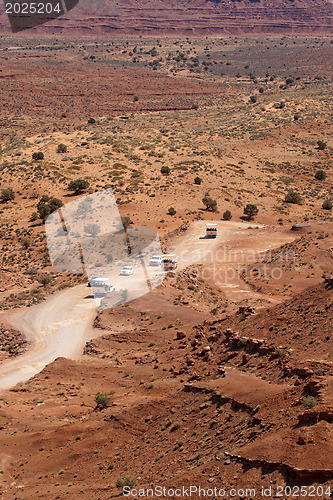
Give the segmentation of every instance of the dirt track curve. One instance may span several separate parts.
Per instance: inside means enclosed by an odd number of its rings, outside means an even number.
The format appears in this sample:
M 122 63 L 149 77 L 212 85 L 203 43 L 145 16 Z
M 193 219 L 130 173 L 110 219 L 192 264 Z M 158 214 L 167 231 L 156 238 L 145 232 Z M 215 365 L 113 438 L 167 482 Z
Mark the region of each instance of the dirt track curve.
M 10 323 L 24 334 L 30 343 L 28 351 L 14 359 L 3 362 L 0 366 L 0 390 L 8 389 L 29 379 L 58 357 L 63 357 L 75 359 L 81 355 L 83 347 L 86 341 L 93 337 L 92 328 L 92 323 L 96 313 L 96 304 L 85 284 L 70 289 L 56 293 L 41 304 L 28 308 L 20 309 L 9 316 Z M 287 241 L 291 241 L 295 236 L 268 230 L 264 238 L 247 238 L 248 227 L 264 229 L 256 224 L 225 222 L 218 222 L 218 237 L 213 240 L 204 239 L 206 224 L 205 220 L 193 224 L 182 238 L 178 240 L 173 250 L 178 257 L 179 271 L 193 264 L 204 264 L 210 269 L 214 262 L 216 251 L 227 246 L 238 245 L 241 240 L 248 241 L 243 247 L 245 252 L 252 250 L 259 252 L 278 247 Z M 210 277 L 228 294 L 230 299 L 242 296 L 258 295 L 243 284 L 231 282 L 226 283 L 218 282 L 220 278 Z M 231 262 L 220 262 L 219 266 L 228 266 Z

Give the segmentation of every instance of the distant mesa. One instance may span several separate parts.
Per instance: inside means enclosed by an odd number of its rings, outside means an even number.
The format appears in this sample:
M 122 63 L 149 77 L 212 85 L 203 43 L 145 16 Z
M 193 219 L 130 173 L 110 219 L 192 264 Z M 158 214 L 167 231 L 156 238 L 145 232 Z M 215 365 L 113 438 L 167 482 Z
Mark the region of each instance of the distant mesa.
M 140 34 L 154 35 L 167 34 L 192 35 L 198 36 L 205 35 L 279 33 L 332 34 L 333 22 L 333 4 L 328 0 L 186 0 L 180 5 L 174 0 L 155 1 L 149 0 L 138 1 L 134 0 L 86 0 L 66 0 L 66 7 L 71 10 L 63 15 L 31 30 L 39 33 L 65 34 L 71 32 L 95 35 L 108 34 Z M 10 27 L 8 19 L 4 11 L 5 7 L 1 2 L 0 7 L 0 32 L 10 32 Z

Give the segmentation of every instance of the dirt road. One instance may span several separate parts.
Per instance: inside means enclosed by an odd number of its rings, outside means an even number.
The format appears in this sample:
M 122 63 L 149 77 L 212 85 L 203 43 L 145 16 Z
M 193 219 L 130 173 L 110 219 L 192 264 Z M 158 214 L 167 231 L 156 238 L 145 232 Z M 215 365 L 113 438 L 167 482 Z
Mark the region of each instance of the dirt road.
M 61 356 L 74 359 L 82 353 L 82 349 L 89 336 L 93 319 L 96 313 L 96 305 L 94 300 L 89 298 L 89 292 L 85 284 L 59 292 L 37 306 L 20 310 L 9 316 L 9 320 L 15 328 L 20 330 L 31 343 L 31 347 L 23 354 L 14 359 L 6 361 L 0 365 L 0 390 L 12 387 L 19 383 L 27 380 L 40 371 L 49 363 Z
M 26 353 L 14 359 L 6 361 L 0 365 L 0 390 L 7 389 L 27 380 L 40 371 L 49 363 L 60 357 L 75 358 L 79 356 L 86 341 L 92 337 L 92 324 L 96 311 L 96 303 L 85 284 L 57 293 L 38 306 L 20 310 L 10 315 L 9 320 L 14 327 L 22 332 L 32 344 Z M 254 295 L 253 291 L 236 275 L 224 282 L 221 276 L 227 276 L 220 271 L 231 271 L 239 259 L 243 259 L 250 254 L 262 252 L 280 245 L 295 238 L 293 234 L 281 233 L 255 224 L 223 222 L 218 222 L 218 238 L 211 240 L 204 239 L 206 226 L 205 220 L 192 224 L 185 236 L 178 241 L 172 251 L 178 257 L 178 269 L 181 270 L 190 265 L 202 264 L 203 269 L 208 271 L 207 279 L 212 279 L 225 290 L 229 290 L 229 296 L 231 300 Z M 114 280 L 117 289 L 123 288 L 126 282 L 131 287 L 140 276 L 134 277 L 119 277 Z M 248 228 L 260 228 L 250 234 Z M 259 238 L 258 231 L 265 231 Z

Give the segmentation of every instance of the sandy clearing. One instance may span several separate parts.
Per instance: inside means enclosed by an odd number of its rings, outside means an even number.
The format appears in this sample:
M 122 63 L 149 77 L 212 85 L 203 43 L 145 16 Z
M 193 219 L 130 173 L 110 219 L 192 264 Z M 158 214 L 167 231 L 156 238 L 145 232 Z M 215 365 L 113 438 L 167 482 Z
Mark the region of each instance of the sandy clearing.
M 85 284 L 57 293 L 41 304 L 34 307 L 22 309 L 9 316 L 8 321 L 23 333 L 31 343 L 31 347 L 28 351 L 14 359 L 4 362 L 0 368 L 0 390 L 7 389 L 27 380 L 39 372 L 49 363 L 59 357 L 76 358 L 82 353 L 82 349 L 89 335 L 89 330 L 96 312 L 95 301 L 91 298 L 85 298 L 90 295 Z

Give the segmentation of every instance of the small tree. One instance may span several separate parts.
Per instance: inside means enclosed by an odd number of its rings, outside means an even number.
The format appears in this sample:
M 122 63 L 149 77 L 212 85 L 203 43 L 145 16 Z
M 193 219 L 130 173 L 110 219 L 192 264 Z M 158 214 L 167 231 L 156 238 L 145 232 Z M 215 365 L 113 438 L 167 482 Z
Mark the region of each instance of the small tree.
M 100 226 L 98 224 L 92 223 L 90 223 L 84 226 L 84 231 L 89 234 L 93 237 L 97 236 L 97 234 L 99 234 L 101 230 Z
M 322 208 L 326 210 L 331 210 L 333 206 L 332 201 L 330 200 L 325 200 L 322 205 Z
M 227 221 L 231 220 L 232 216 L 231 212 L 228 210 L 224 212 L 223 215 L 223 220 L 227 220 Z
M 286 195 L 285 197 L 285 201 L 286 203 L 297 204 L 301 204 L 302 200 L 300 194 L 291 189 L 290 189 Z
M 202 201 L 208 211 L 209 210 L 215 212 L 217 211 L 217 201 L 211 198 L 207 192 L 202 200 Z
M 68 190 L 73 191 L 75 195 L 77 195 L 82 193 L 89 188 L 89 183 L 87 180 L 83 179 L 77 179 L 71 181 L 68 186 Z
M 202 183 L 202 179 L 201 178 L 197 176 L 196 178 L 195 176 L 194 182 L 196 185 L 200 185 Z
M 57 153 L 66 153 L 67 151 L 67 147 L 66 145 L 61 143 L 61 144 L 58 145 L 57 149 Z
M 247 204 L 245 208 L 244 209 L 244 214 L 247 215 L 248 219 L 250 220 L 256 216 L 258 214 L 259 210 L 256 205 L 252 204 Z
M 176 211 L 174 207 L 170 207 L 168 210 L 169 215 L 174 216 L 176 213 Z
M 170 168 L 167 166 L 162 166 L 161 171 L 162 174 L 165 175 L 169 175 L 170 173 Z
M 38 160 L 43 160 L 44 158 L 44 153 L 42 152 L 34 152 L 32 155 L 32 159 L 35 160 L 40 161 Z
M 5 203 L 9 201 L 14 200 L 15 196 L 14 192 L 12 188 L 4 188 L 1 190 L 1 194 L 0 197 L 1 201 Z
M 318 180 L 325 180 L 327 175 L 326 176 L 326 172 L 322 170 L 317 170 L 315 174 L 315 178 Z
M 257 101 L 257 96 L 256 95 L 252 95 L 251 94 L 250 99 L 252 103 L 256 103 Z
M 322 140 L 318 140 L 317 142 L 318 150 L 324 150 L 326 148 L 327 144 L 326 142 Z
M 47 196 L 49 195 L 43 195 L 41 199 L 39 201 L 37 205 L 37 211 L 40 218 L 45 222 L 46 218 L 53 212 L 60 208 L 62 205 L 63 207 L 63 202 L 59 199 L 52 197 Z
M 96 120 L 92 117 L 91 116 L 88 120 L 88 124 L 92 124 L 96 123 Z

